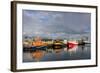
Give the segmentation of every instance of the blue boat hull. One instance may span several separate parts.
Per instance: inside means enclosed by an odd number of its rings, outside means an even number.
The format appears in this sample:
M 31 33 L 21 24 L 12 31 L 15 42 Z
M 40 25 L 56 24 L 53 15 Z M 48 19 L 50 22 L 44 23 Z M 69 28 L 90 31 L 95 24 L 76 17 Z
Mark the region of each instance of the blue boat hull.
M 33 47 L 28 48 L 30 47 L 24 47 L 23 50 L 24 51 L 28 52 L 27 51 L 33 52 L 32 51 L 40 50 L 44 50 L 44 52 L 47 48 L 47 46 L 43 46 L 39 47 L 31 46 Z
M 46 46 L 36 47 L 34 46 L 30 48 L 34 51 L 35 50 L 46 50 L 47 47 Z

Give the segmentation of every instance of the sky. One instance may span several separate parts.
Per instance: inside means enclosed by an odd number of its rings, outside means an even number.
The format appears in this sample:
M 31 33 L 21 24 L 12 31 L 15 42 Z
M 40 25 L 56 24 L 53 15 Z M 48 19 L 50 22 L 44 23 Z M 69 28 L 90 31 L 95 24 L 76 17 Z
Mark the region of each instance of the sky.
M 81 34 L 90 33 L 91 29 L 91 14 L 89 13 L 84 13 L 80 12 L 82 13 L 76 12 L 68 12 L 52 11 L 47 11 L 31 10 L 23 10 L 22 15 L 22 19 L 23 31 L 23 35 L 27 35 L 36 36 L 36 35 L 48 37 L 49 36 L 64 36 L 70 34 Z

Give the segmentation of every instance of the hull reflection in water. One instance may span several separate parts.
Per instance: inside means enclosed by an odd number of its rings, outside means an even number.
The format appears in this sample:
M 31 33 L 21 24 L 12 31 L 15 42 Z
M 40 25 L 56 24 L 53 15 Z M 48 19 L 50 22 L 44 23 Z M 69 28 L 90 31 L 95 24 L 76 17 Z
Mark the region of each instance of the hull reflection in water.
M 74 46 L 70 48 L 66 47 L 68 48 L 64 48 L 64 52 L 65 51 L 69 52 L 70 56 L 74 54 L 75 53 L 77 53 L 78 47 L 79 46 L 75 45 Z
M 41 58 L 45 55 L 45 51 L 36 50 L 35 52 L 32 52 L 32 57 L 33 57 L 35 61 L 37 61 L 41 60 Z
M 79 45 L 75 45 L 72 47 L 67 47 L 69 46 L 57 49 L 50 48 L 46 48 L 46 50 L 38 50 L 40 49 L 31 52 L 29 51 L 24 51 L 23 56 L 23 62 L 36 62 L 40 61 L 38 62 L 47 61 L 56 61 L 71 60 L 77 60 L 86 59 L 90 59 L 91 57 L 91 48 L 90 50 L 91 46 L 90 44 L 85 44 L 87 45 L 83 45 L 77 46 Z

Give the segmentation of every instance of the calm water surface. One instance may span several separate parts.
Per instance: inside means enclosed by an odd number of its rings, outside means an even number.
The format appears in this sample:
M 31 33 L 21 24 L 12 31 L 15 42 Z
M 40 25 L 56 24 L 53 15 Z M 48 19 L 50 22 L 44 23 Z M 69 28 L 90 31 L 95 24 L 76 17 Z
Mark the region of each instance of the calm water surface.
M 75 46 L 72 48 L 67 48 L 67 47 L 59 49 L 54 49 L 40 50 L 32 52 L 23 52 L 23 62 L 33 62 L 48 61 L 56 61 L 71 60 L 76 60 L 87 59 L 91 59 L 91 48 L 90 44 L 86 44 L 88 45 L 79 46 Z

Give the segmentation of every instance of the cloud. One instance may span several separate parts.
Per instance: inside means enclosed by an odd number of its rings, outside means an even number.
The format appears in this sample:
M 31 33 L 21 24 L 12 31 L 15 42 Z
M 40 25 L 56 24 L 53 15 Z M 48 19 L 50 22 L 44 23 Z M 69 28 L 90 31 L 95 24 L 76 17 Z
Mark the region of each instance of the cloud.
M 59 12 L 49 11 L 45 11 L 29 10 L 23 10 L 23 32 L 26 32 L 28 34 L 33 34 L 38 31 L 38 32 L 42 33 L 41 34 L 49 32 L 47 33 L 57 33 L 72 34 L 79 34 L 86 33 L 90 33 L 91 27 L 90 29 L 91 25 L 91 19 L 90 21 L 91 17 L 91 14 L 90 13 L 86 13 L 70 12 Z

